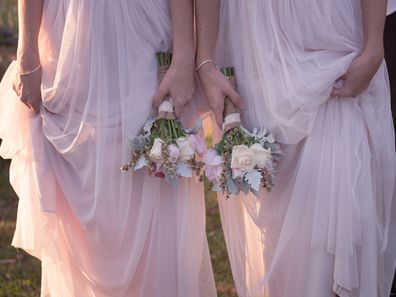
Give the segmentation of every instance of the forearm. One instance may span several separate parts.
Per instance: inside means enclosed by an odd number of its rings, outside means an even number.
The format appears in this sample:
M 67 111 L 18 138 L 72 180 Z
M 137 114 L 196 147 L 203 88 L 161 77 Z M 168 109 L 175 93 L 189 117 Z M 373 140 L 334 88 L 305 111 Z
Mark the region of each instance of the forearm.
M 363 23 L 364 43 L 364 47 L 363 51 L 376 54 L 383 55 L 383 35 L 386 13 L 387 0 L 361 0 L 362 10 Z
M 173 63 L 185 65 L 194 65 L 195 48 L 194 45 L 194 33 L 193 24 L 194 20 L 193 13 L 193 0 L 169 0 L 172 25 L 173 39 Z
M 21 68 L 25 68 L 22 70 L 31 70 L 39 64 L 39 60 L 38 39 L 41 22 L 42 13 L 43 5 L 43 0 L 18 0 L 18 11 L 19 33 L 18 49 L 17 54 L 18 60 Z
M 198 64 L 207 59 L 214 59 L 215 50 L 219 27 L 220 0 L 196 0 L 197 41 L 197 56 L 196 60 Z

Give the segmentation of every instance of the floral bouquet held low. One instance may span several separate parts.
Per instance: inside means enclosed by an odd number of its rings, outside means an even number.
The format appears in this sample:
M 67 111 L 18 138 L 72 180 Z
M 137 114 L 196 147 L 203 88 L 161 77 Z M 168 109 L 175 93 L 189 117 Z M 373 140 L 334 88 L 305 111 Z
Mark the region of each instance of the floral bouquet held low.
M 205 153 L 206 149 L 204 141 L 197 133 L 201 129 L 201 124 L 199 121 L 193 129 L 184 129 L 175 115 L 171 98 L 167 97 L 161 104 L 159 108 L 157 117 L 152 119 L 147 120 L 143 128 L 143 134 L 135 137 L 129 137 L 131 149 L 131 161 L 121 167 L 122 172 L 130 169 L 137 170 L 147 167 L 151 176 L 164 177 L 170 184 L 177 185 L 179 177 L 192 177 L 194 172 L 198 176 L 200 176 L 203 163 L 197 160 L 201 156 Z M 171 64 L 172 54 L 166 53 L 157 53 L 157 60 L 159 67 L 158 76 L 160 82 Z
M 265 188 L 269 193 L 274 185 L 274 177 L 276 164 L 280 161 L 282 153 L 279 144 L 275 142 L 274 136 L 264 128 L 259 130 L 255 128 L 252 133 L 250 132 L 241 125 L 241 117 L 238 109 L 229 98 L 226 98 L 224 112 L 223 136 L 220 142 L 216 145 L 214 149 L 209 149 L 204 155 L 203 160 L 205 164 L 205 174 L 212 185 L 212 191 L 221 192 L 227 196 L 234 195 L 238 195 L 241 191 L 246 195 L 250 192 L 257 196 L 260 188 L 261 187 Z M 221 70 L 224 75 L 226 75 L 235 88 L 236 84 L 232 66 Z

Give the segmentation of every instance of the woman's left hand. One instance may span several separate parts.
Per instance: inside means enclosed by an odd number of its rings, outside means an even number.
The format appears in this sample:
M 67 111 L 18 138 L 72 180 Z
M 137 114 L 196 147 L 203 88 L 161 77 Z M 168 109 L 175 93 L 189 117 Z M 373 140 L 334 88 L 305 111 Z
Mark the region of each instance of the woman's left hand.
M 367 89 L 371 81 L 378 70 L 383 60 L 384 55 L 383 51 L 379 50 L 378 53 L 363 52 L 360 56 L 356 57 L 352 62 L 345 74 L 342 75 L 336 82 L 342 81 L 342 85 L 339 87 L 334 86 L 332 91 L 331 96 L 338 97 L 355 97 L 359 95 Z
M 154 106 L 159 107 L 162 101 L 168 96 L 172 99 L 172 102 L 175 109 L 175 113 L 178 118 L 181 114 L 184 106 L 191 100 L 194 93 L 195 88 L 194 77 L 194 70 L 195 72 L 194 64 L 184 63 L 172 63 L 167 71 L 155 94 L 153 98 Z

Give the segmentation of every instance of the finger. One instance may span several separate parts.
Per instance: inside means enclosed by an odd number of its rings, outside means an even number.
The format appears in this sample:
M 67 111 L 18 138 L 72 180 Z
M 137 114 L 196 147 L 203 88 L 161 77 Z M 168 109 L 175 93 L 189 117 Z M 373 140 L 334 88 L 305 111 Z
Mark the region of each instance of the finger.
M 352 89 L 351 82 L 348 80 L 347 79 L 344 83 L 344 85 L 338 89 L 337 90 L 338 97 L 351 97 L 352 95 Z
M 34 114 L 38 114 L 40 111 L 41 102 L 37 102 L 29 104 L 31 105 L 31 109 Z
M 13 82 L 12 86 L 13 90 L 18 97 L 20 96 L 18 95 L 20 95 L 15 82 Z
M 174 106 L 174 110 L 176 117 L 180 117 L 184 106 L 181 104 L 175 104 Z
M 163 88 L 159 87 L 153 97 L 153 102 L 154 106 L 159 107 L 161 103 L 168 94 L 168 91 L 165 89 L 161 89 Z
M 345 73 L 339 77 L 335 82 L 331 93 L 331 96 L 336 97 L 341 97 L 341 93 L 343 92 L 339 92 L 345 87 L 346 82 L 348 79 L 348 73 Z
M 223 120 L 223 112 L 222 110 L 220 111 L 214 111 L 216 122 L 218 126 L 218 127 L 222 128 Z
M 227 88 L 226 94 L 236 106 L 242 109 L 246 108 L 239 94 L 231 87 L 228 90 Z
M 339 97 L 340 96 L 339 93 L 339 89 L 335 87 L 334 86 L 331 92 L 331 96 L 334 97 Z

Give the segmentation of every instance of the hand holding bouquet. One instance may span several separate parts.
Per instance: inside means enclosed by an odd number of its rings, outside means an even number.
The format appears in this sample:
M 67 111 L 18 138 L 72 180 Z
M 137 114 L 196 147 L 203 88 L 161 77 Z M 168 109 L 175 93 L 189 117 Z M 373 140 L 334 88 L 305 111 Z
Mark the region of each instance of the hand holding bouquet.
M 124 171 L 128 171 L 131 167 L 135 171 L 145 167 L 149 170 L 150 175 L 164 178 L 170 183 L 176 185 L 180 177 L 192 177 L 194 173 L 199 176 L 203 165 L 197 158 L 205 153 L 206 149 L 204 140 L 197 134 L 201 127 L 200 121 L 191 129 L 184 129 L 175 115 L 172 99 L 168 97 L 160 105 L 158 111 L 158 116 L 153 119 L 149 119 L 143 127 L 143 134 L 135 137 L 130 137 L 130 144 L 132 152 L 131 161 L 120 168 Z M 159 80 L 161 81 L 171 63 L 172 55 L 165 53 L 157 53 L 157 59 L 159 66 Z
M 257 196 L 261 185 L 269 192 L 274 185 L 274 179 L 275 167 L 281 156 L 281 152 L 280 145 L 276 143 L 273 135 L 264 128 L 259 130 L 255 128 L 252 133 L 245 129 L 241 124 L 241 118 L 238 108 L 233 104 L 231 100 L 226 98 L 225 102 L 223 132 L 223 136 L 221 140 L 214 148 L 209 150 L 204 154 L 203 159 L 205 166 L 205 174 L 212 185 L 214 191 L 221 192 L 227 195 L 238 195 L 241 191 L 245 194 L 251 192 Z M 235 88 L 235 84 L 236 86 L 233 68 L 226 68 L 221 70 L 228 78 Z

